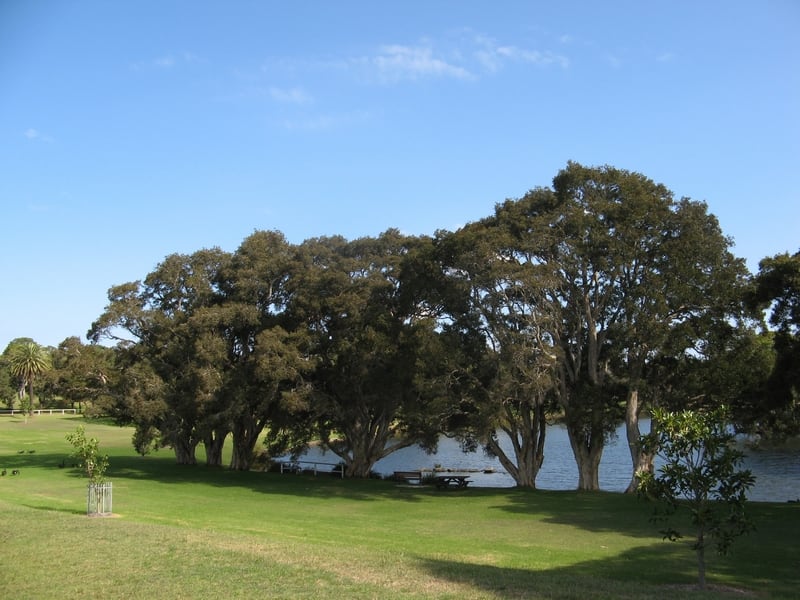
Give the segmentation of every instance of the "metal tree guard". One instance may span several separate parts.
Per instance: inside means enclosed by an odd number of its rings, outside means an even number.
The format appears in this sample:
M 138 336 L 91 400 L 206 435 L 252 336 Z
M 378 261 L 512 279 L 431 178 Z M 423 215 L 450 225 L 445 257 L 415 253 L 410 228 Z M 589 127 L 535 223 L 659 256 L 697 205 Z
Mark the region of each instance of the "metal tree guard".
M 87 514 L 90 516 L 107 516 L 112 514 L 112 482 L 105 482 L 103 483 L 90 483 L 87 488 Z

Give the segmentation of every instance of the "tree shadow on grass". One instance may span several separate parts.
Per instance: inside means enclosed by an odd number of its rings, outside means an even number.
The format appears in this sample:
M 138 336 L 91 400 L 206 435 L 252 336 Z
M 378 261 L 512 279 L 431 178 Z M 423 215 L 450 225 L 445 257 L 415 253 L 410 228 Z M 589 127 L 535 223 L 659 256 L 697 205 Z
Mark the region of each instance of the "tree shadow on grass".
M 70 469 L 75 462 L 75 460 L 69 457 L 67 453 L 63 454 L 59 454 L 28 452 L 20 452 L 12 454 L 7 454 L 0 457 L 0 470 L 5 468 L 8 473 L 15 469 L 22 471 L 28 468 L 37 468 Z
M 693 554 L 674 544 L 655 544 L 627 551 L 617 556 L 583 562 L 564 567 L 547 569 L 498 567 L 493 565 L 467 563 L 444 559 L 420 558 L 418 565 L 434 577 L 468 585 L 475 590 L 478 597 L 508 598 L 550 598 L 560 600 L 574 599 L 613 598 L 629 599 L 657 598 L 661 600 L 692 598 L 704 599 L 761 597 L 774 598 L 794 598 L 799 581 L 775 581 L 741 578 L 726 565 L 715 565 L 715 570 L 708 575 L 709 590 L 696 590 L 696 565 L 692 562 Z
M 39 506 L 31 504 L 22 504 L 21 506 L 32 509 L 41 511 L 45 511 L 49 513 L 55 512 L 67 514 L 72 515 L 79 515 L 86 516 L 88 511 L 84 510 L 80 510 L 71 508 L 62 508 L 50 506 Z
M 680 511 L 670 520 L 686 536 L 678 542 L 661 541 L 664 523 L 653 522 L 654 504 L 631 494 L 617 494 L 605 492 L 578 493 L 573 492 L 518 490 L 505 497 L 506 504 L 491 507 L 495 510 L 514 513 L 522 518 L 538 519 L 545 523 L 574 527 L 600 534 L 607 532 L 637 538 L 654 540 L 657 546 L 671 547 L 690 559 L 692 569 L 696 568 L 693 551 L 689 546 L 692 542 L 693 529 L 690 524 L 688 511 Z M 712 540 L 707 548 L 706 557 L 710 566 L 713 562 L 718 573 L 744 577 L 743 581 L 760 581 L 762 572 L 781 573 L 770 586 L 788 589 L 778 582 L 790 581 L 795 590 L 788 597 L 796 597 L 800 586 L 800 505 L 792 504 L 750 502 L 745 508 L 756 529 L 738 539 L 732 545 L 730 558 L 717 556 Z
M 342 479 L 340 475 L 329 472 L 321 472 L 317 475 L 250 471 L 236 471 L 223 467 L 210 467 L 203 465 L 177 465 L 171 457 L 139 456 L 112 457 L 107 474 L 108 479 L 146 480 L 172 484 L 179 483 L 200 483 L 217 487 L 243 488 L 265 494 L 293 495 L 325 499 L 344 498 L 355 500 L 371 501 L 389 498 L 412 501 L 419 501 L 425 496 L 435 492 L 432 487 L 399 485 L 394 481 L 363 479 Z
M 134 455 L 110 455 L 106 479 L 120 481 L 128 480 L 132 481 L 143 480 L 167 484 L 192 483 L 219 487 L 244 488 L 266 494 L 289 494 L 305 497 L 328 498 L 344 498 L 367 501 L 391 498 L 413 502 L 421 500 L 425 496 L 436 492 L 433 487 L 403 485 L 387 480 L 342 479 L 340 475 L 329 472 L 321 472 L 317 475 L 231 470 L 226 467 L 209 467 L 203 464 L 191 465 L 178 465 L 171 454 L 164 452 L 144 456 Z M 8 478 L 17 469 L 22 477 L 31 469 L 37 469 L 39 473 L 50 469 L 61 477 L 84 478 L 85 474 L 76 466 L 76 460 L 67 454 L 29 452 L 0 455 L 0 470 L 6 469 Z
M 653 505 L 632 495 L 609 492 L 591 492 L 528 490 L 514 489 L 504 496 L 505 503 L 494 506 L 494 509 L 541 520 L 548 523 L 572 526 L 594 532 L 613 532 L 635 537 L 652 537 L 656 530 L 650 520 L 653 512 Z M 621 523 L 625 530 L 620 531 Z

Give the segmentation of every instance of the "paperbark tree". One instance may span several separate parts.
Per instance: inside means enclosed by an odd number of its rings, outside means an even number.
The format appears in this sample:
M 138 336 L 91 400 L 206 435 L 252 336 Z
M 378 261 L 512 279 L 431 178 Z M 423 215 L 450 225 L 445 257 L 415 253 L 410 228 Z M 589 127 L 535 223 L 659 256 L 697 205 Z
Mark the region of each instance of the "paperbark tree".
M 173 448 L 178 464 L 196 464 L 195 450 L 198 444 L 206 440 L 211 425 L 208 419 L 219 411 L 217 403 L 220 384 L 218 378 L 206 376 L 205 365 L 198 360 L 197 341 L 204 324 L 203 310 L 220 302 L 216 280 L 219 272 L 230 256 L 217 248 L 186 255 L 174 254 L 169 256 L 141 282 L 133 282 L 113 287 L 109 292 L 109 305 L 88 333 L 93 342 L 105 337 L 120 342 L 120 364 L 124 368 L 117 388 L 120 405 L 118 411 L 121 417 L 137 424 L 138 449 L 143 452 L 153 443 Z
M 598 469 L 605 443 L 619 420 L 625 419 L 634 473 L 653 459 L 639 447 L 638 419 L 649 386 L 645 382 L 647 364 L 664 351 L 682 353 L 699 344 L 713 320 L 729 318 L 736 310 L 737 286 L 742 286 L 747 275 L 744 263 L 727 252 L 731 242 L 722 235 L 715 217 L 708 214 L 705 205 L 685 199 L 676 202 L 668 189 L 642 175 L 609 167 L 589 168 L 572 162 L 553 179 L 553 189 L 535 189 L 519 200 L 510 200 L 496 207 L 494 222 L 511 234 L 513 247 L 526 252 L 530 261 L 558 280 L 545 288 L 544 297 L 561 311 L 559 321 L 549 334 L 559 349 L 558 395 L 579 473 L 578 490 L 599 489 Z
M 526 249 L 515 242 L 504 226 L 489 219 L 465 227 L 439 241 L 444 269 L 452 286 L 463 290 L 464 300 L 449 315 L 455 322 L 454 327 L 470 331 L 472 339 L 481 340 L 467 364 L 455 365 L 456 378 L 470 380 L 467 386 L 462 382 L 452 389 L 458 393 L 469 392 L 469 397 L 458 398 L 462 420 L 458 431 L 468 445 L 473 441 L 495 456 L 519 486 L 535 488 L 536 477 L 543 462 L 548 403 L 553 397 L 559 350 L 552 335 L 561 309 L 549 301 L 546 291 L 555 284 L 544 265 L 536 263 Z M 511 447 L 510 453 L 505 450 L 504 439 Z
M 217 360 L 207 360 L 208 366 L 226 364 L 222 394 L 227 402 L 224 413 L 233 435 L 232 469 L 245 470 L 250 468 L 259 436 L 267 426 L 286 424 L 295 408 L 291 401 L 304 386 L 304 378 L 312 366 L 303 350 L 304 332 L 287 332 L 285 311 L 288 294 L 286 286 L 291 274 L 293 248 L 278 231 L 257 231 L 246 238 L 234 254 L 228 269 L 222 272 L 220 282 L 225 299 L 216 324 L 223 342 Z
M 378 460 L 401 448 L 420 443 L 432 443 L 438 429 L 416 379 L 426 358 L 423 351 L 430 336 L 434 335 L 432 320 L 417 311 L 413 303 L 404 302 L 400 275 L 404 258 L 413 252 L 424 241 L 390 230 L 376 238 L 365 238 L 349 242 L 340 237 L 309 240 L 299 247 L 289 309 L 295 322 L 306 324 L 311 345 L 309 351 L 316 361 L 309 404 L 309 412 L 319 438 L 343 463 L 348 477 L 367 477 Z

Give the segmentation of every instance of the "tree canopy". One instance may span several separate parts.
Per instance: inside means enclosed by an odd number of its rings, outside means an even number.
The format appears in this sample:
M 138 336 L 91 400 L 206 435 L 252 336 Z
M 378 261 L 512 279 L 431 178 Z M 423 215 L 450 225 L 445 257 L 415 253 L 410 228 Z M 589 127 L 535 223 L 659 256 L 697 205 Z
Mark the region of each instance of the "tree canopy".
M 253 231 L 233 253 L 214 248 L 168 256 L 141 280 L 112 286 L 107 307 L 88 331 L 91 342 L 110 341 L 114 348 L 86 347 L 72 338 L 51 351 L 56 372 L 42 377 L 43 362 L 17 368 L 17 382 L 41 378 L 47 393 L 73 403 L 87 400 L 122 423 L 134 424 L 136 450 L 170 446 L 181 464 L 196 464 L 196 447 L 204 445 L 207 465 L 221 465 L 223 444 L 232 439 L 231 469 L 249 469 L 265 437 L 270 455 L 300 451 L 313 439 L 334 453 L 349 476 L 368 477 L 376 461 L 411 443 L 432 449 L 441 434 L 459 437 L 466 448 L 494 453 L 518 485 L 533 487 L 542 461 L 547 422 L 558 419 L 565 423 L 578 470 L 578 489 L 598 490 L 600 460 L 610 434 L 625 421 L 633 474 L 652 467 L 653 454 L 640 445 L 639 417 L 643 410 L 730 406 L 736 427 L 751 432 L 796 432 L 800 256 L 781 255 L 765 260 L 754 280 L 704 203 L 681 197 L 643 175 L 608 166 L 590 167 L 571 162 L 556 174 L 551 185 L 497 204 L 492 214 L 452 232 L 439 230 L 433 237 L 406 235 L 392 228 L 377 236 L 349 240 L 337 235 L 291 244 L 279 231 Z M 769 311 L 769 329 L 759 329 L 759 311 Z M 12 368 L 8 350 L 0 367 Z
M 786 253 L 764 258 L 760 263 L 749 300 L 753 307 L 769 313 L 768 320 L 771 329 L 770 334 L 775 355 L 773 367 L 764 388 L 759 390 L 758 399 L 747 406 L 740 414 L 740 422 L 745 430 L 755 433 L 765 438 L 782 438 L 800 434 L 800 252 L 791 255 Z

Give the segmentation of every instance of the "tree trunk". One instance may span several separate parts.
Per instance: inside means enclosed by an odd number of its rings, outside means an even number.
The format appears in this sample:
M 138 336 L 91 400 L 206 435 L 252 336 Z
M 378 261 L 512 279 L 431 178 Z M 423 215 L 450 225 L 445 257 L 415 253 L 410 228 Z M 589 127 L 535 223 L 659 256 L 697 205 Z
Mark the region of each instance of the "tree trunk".
M 633 493 L 637 491 L 639 479 L 637 475 L 640 471 L 653 472 L 653 462 L 654 458 L 653 454 L 642 451 L 640 440 L 641 435 L 639 427 L 639 415 L 641 407 L 639 401 L 638 390 L 633 389 L 629 390 L 626 405 L 626 435 L 630 454 L 632 462 L 632 479 L 624 493 Z M 651 421 L 651 432 L 653 425 Z
M 33 401 L 34 397 L 33 394 L 33 387 L 34 379 L 32 375 L 29 380 L 29 415 L 32 416 L 33 414 Z
M 206 466 L 217 467 L 222 466 L 222 452 L 227 434 L 227 430 L 225 431 L 213 431 L 208 435 L 204 441 L 204 445 L 206 453 Z
M 584 440 L 583 429 L 568 424 L 567 429 L 569 440 L 572 448 L 578 471 L 578 483 L 577 490 L 582 491 L 596 491 L 600 490 L 599 481 L 599 466 L 604 447 L 604 439 L 603 432 L 593 427 L 588 438 Z
M 355 478 L 368 478 L 376 461 L 364 456 L 355 456 L 350 458 L 350 460 L 345 460 L 346 468 L 345 476 Z
M 543 406 L 539 406 L 533 408 L 528 418 L 524 418 L 518 429 L 510 427 L 502 429 L 511 442 L 514 453 L 513 459 L 507 455 L 494 437 L 487 438 L 487 445 L 506 471 L 514 480 L 517 487 L 536 489 L 536 478 L 543 462 L 543 454 L 546 430 L 546 423 Z M 516 418 L 511 420 L 516 422 Z
M 230 467 L 233 470 L 245 471 L 250 469 L 253 457 L 253 451 L 255 444 L 255 440 L 248 436 L 240 436 L 238 437 L 234 435 L 233 446 Z
M 581 491 L 599 491 L 599 465 L 602 452 L 602 446 L 600 449 L 584 450 L 578 455 L 576 455 L 579 477 L 577 490 Z
M 197 443 L 187 440 L 182 440 L 178 439 L 173 443 L 173 447 L 176 457 L 176 463 L 180 465 L 196 465 L 197 463 L 195 452 Z
M 245 471 L 250 469 L 254 454 L 254 448 L 263 429 L 264 425 L 251 417 L 244 417 L 239 419 L 233 428 L 233 448 L 230 468 L 233 470 Z
M 698 564 L 698 587 L 702 589 L 706 589 L 706 575 L 705 552 L 705 548 L 704 531 L 701 529 L 698 533 L 696 552 Z
M 387 427 L 370 427 L 367 434 L 357 436 L 355 431 L 350 431 L 350 443 L 338 449 L 331 448 L 345 462 L 345 476 L 355 478 L 369 478 L 375 463 L 386 455 L 386 447 L 388 440 Z
M 234 441 L 230 467 L 233 470 L 246 471 L 250 469 L 253 455 L 252 448 L 249 444 Z

